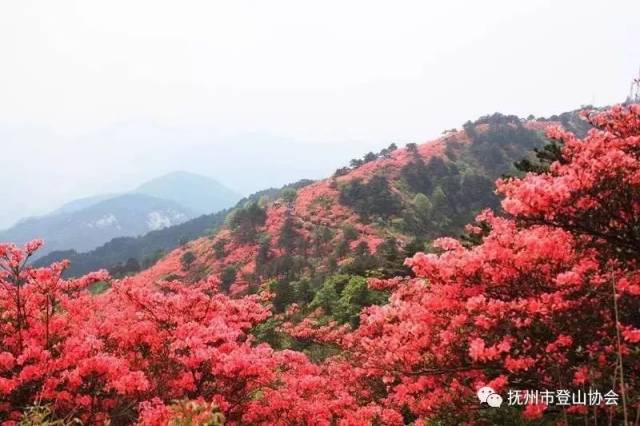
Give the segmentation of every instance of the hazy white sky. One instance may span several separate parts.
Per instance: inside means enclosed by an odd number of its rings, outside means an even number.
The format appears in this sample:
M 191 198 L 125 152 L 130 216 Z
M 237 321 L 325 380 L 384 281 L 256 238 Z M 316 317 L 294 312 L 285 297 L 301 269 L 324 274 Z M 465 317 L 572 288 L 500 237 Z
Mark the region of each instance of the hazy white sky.
M 26 215 L 41 213 L 75 197 L 128 189 L 143 180 L 175 169 L 205 173 L 244 193 L 302 178 L 324 176 L 350 159 L 393 142 L 424 141 L 471 118 L 497 111 L 522 115 L 550 115 L 589 103 L 608 104 L 624 100 L 630 81 L 640 65 L 640 1 L 624 1 L 302 1 L 177 1 L 5 0 L 0 3 L 0 175 L 0 227 Z

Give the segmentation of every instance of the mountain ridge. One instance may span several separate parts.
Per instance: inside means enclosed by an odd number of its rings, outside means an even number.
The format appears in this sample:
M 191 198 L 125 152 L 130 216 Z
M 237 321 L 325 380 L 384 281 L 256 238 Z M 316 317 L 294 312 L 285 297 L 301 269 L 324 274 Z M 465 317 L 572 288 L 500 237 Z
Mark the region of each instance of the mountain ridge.
M 506 173 L 517 172 L 512 163 L 530 155 L 533 149 L 542 147 L 547 141 L 543 134 L 546 127 L 563 124 L 583 132 L 575 112 L 551 118 L 522 120 L 517 117 L 494 114 L 466 124 L 462 130 L 451 131 L 436 140 L 418 145 L 409 143 L 405 148 L 390 147 L 379 154 L 368 153 L 363 160 L 353 160 L 354 167 L 339 169 L 332 177 L 317 181 L 300 189 L 292 198 L 272 201 L 243 216 L 265 216 L 254 226 L 240 220 L 234 224 L 234 213 L 243 209 L 232 212 L 217 235 L 194 240 L 174 250 L 153 266 L 137 275 L 142 280 L 174 279 L 196 281 L 208 275 L 216 275 L 233 294 L 240 294 L 256 291 L 255 286 L 264 281 L 281 280 L 288 272 L 282 273 L 281 261 L 300 269 L 294 274 L 296 279 L 326 271 L 346 270 L 349 264 L 376 253 L 389 241 L 393 241 L 394 249 L 410 254 L 411 250 L 424 250 L 426 242 L 438 236 L 459 234 L 476 213 L 485 208 L 499 208 L 499 201 L 493 192 L 495 179 Z M 407 222 L 415 219 L 420 206 L 431 209 L 426 223 L 412 225 Z M 419 186 L 421 179 L 434 181 L 430 188 L 407 188 L 414 184 Z M 355 228 L 355 238 L 346 238 L 345 225 Z M 422 232 L 426 237 L 411 249 L 414 238 Z M 467 212 L 456 211 L 456 204 L 468 203 Z M 242 241 L 242 234 L 249 232 L 249 240 Z M 459 197 L 455 204 L 446 198 Z M 378 208 L 395 205 L 387 211 Z M 441 221 L 432 227 L 428 221 Z M 310 255 L 312 245 L 317 252 Z
M 192 211 L 198 215 L 215 213 L 220 210 L 233 206 L 243 196 L 221 184 L 216 180 L 206 176 L 184 171 L 174 171 L 144 182 L 131 192 L 144 194 L 173 201 Z
M 79 250 L 90 250 L 115 237 L 126 235 L 135 235 L 181 222 L 193 217 L 193 213 L 174 202 L 142 194 L 123 194 L 74 211 L 28 219 L 7 230 L 0 233 L 0 239 L 22 244 L 34 238 L 43 238 L 47 244 L 45 248 L 40 254 L 41 256 L 53 251 L 72 248 Z
M 122 237 L 136 237 L 158 229 L 180 224 L 205 213 L 212 213 L 232 206 L 241 196 L 228 189 L 211 178 L 187 172 L 173 172 L 145 182 L 130 192 L 107 194 L 100 194 L 69 201 L 50 213 L 41 216 L 25 218 L 6 230 L 0 232 L 0 239 L 22 244 L 34 238 L 44 238 L 47 243 L 44 249 L 39 252 L 36 257 L 46 256 L 57 251 L 61 251 L 68 255 L 90 251 L 115 238 Z

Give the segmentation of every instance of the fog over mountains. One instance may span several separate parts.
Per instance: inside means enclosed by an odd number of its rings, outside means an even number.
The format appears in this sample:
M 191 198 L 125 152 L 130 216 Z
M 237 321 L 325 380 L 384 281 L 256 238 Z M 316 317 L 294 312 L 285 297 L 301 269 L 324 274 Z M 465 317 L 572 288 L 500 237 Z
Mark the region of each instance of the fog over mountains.
M 0 240 L 11 241 L 20 244 L 34 238 L 43 238 L 46 242 L 45 249 L 37 254 L 41 256 L 56 250 L 68 250 L 87 251 L 95 248 L 116 237 L 137 236 L 179 224 L 206 213 L 212 213 L 234 205 L 241 196 L 208 177 L 186 172 L 174 172 L 144 183 L 133 191 L 121 194 L 103 194 L 70 201 L 48 214 L 42 216 L 25 218 L 10 228 L 0 232 Z
M 0 105 L 0 179 L 11 184 L 0 187 L 0 229 L 13 225 L 21 217 L 45 214 L 69 200 L 100 194 L 126 192 L 145 181 L 178 169 L 215 177 L 244 195 L 304 178 L 320 179 L 363 152 L 378 151 L 391 143 L 424 142 L 473 117 L 501 110 L 518 115 L 550 116 L 584 104 L 605 105 L 625 100 L 631 76 L 637 74 L 640 2 L 624 1 L 587 4 L 573 0 L 562 2 L 412 2 L 390 5 L 385 2 L 324 2 L 311 10 L 299 2 L 285 0 L 277 5 L 236 2 L 199 2 L 182 4 L 142 1 L 97 5 L 87 2 L 4 2 L 0 6 L 0 52 L 3 58 Z

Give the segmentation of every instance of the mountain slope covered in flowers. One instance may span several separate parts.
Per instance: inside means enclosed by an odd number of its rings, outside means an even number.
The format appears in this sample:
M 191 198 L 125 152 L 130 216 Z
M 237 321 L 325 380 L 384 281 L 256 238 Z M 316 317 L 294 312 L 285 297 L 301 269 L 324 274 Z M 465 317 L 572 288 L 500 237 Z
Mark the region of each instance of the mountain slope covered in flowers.
M 28 259 L 43 243 L 35 240 L 22 248 L 0 244 L 0 419 L 10 424 L 36 417 L 67 422 L 76 417 L 87 424 L 268 424 L 359 425 L 445 424 L 634 424 L 640 415 L 639 378 L 640 354 L 640 284 L 638 240 L 640 225 L 640 105 L 630 105 L 585 115 L 596 128 L 581 137 L 556 127 L 546 130 L 555 143 L 538 150 L 536 159 L 519 165 L 527 174 L 497 179 L 501 209 L 483 209 L 467 227 L 463 238 L 439 238 L 404 261 L 402 253 L 394 253 L 384 232 L 397 231 L 397 239 L 408 238 L 406 207 L 398 193 L 397 206 L 353 202 L 364 199 L 385 200 L 412 180 L 404 167 L 419 155 L 447 155 L 447 146 L 412 147 L 338 173 L 335 178 L 291 191 L 267 205 L 249 204 L 229 216 L 226 229 L 216 237 L 199 240 L 141 275 L 114 281 L 102 271 L 73 281 L 60 278 L 65 262 L 45 268 L 28 267 Z M 539 400 L 493 408 L 480 404 L 475 392 L 485 385 L 504 395 L 510 390 L 600 390 L 616 397 L 616 405 L 603 400 L 570 406 Z M 320 221 L 329 230 L 336 220 L 347 221 L 356 230 L 340 228 L 341 238 L 349 239 L 344 257 L 323 253 L 322 234 L 295 224 L 298 220 Z M 386 188 L 363 168 L 383 165 L 392 177 L 395 169 L 403 177 Z M 422 194 L 434 207 L 438 188 L 452 196 L 452 178 L 432 181 L 433 188 Z M 229 260 L 239 265 L 233 273 L 201 270 Z M 333 194 L 340 204 L 327 209 L 316 198 Z M 86 289 L 105 282 L 109 290 L 94 296 Z M 468 146 L 492 129 L 477 126 Z M 458 224 L 444 221 L 441 226 L 455 228 Z M 448 154 L 465 155 L 464 148 Z

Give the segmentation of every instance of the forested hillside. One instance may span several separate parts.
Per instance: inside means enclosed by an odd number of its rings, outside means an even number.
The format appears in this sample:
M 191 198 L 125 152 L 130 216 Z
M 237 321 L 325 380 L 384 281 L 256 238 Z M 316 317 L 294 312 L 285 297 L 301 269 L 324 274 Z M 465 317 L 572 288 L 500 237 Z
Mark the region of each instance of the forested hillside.
M 219 232 L 185 243 L 143 272 L 118 280 L 101 271 L 71 281 L 60 278 L 68 262 L 31 269 L 27 261 L 43 244 L 37 240 L 24 246 L 0 245 L 0 420 L 31 424 L 43 422 L 127 425 L 208 424 L 320 425 L 489 424 L 631 424 L 639 414 L 640 286 L 638 231 L 640 227 L 640 105 L 630 105 L 583 113 L 594 128 L 574 127 L 580 137 L 557 126 L 560 122 L 493 115 L 446 134 L 437 141 L 368 154 L 325 180 L 291 187 L 245 202 L 228 214 Z M 591 395 L 588 403 L 562 404 L 560 399 L 525 400 L 522 391 L 547 391 L 549 395 Z M 489 387 L 492 404 L 478 400 L 478 391 Z
M 118 237 L 91 251 L 79 253 L 75 250 L 54 251 L 36 260 L 33 266 L 44 266 L 65 259 L 70 261 L 70 266 L 65 272 L 65 277 L 77 277 L 102 268 L 109 269 L 114 276 L 121 276 L 138 272 L 142 269 L 150 267 L 169 251 L 190 240 L 215 231 L 223 222 L 228 210 L 224 210 L 214 214 L 204 215 L 181 224 L 150 232 L 138 237 Z
M 240 202 L 237 208 L 230 212 L 221 230 L 215 235 L 189 242 L 143 273 L 145 277 L 159 278 L 169 276 L 189 280 L 197 280 L 210 274 L 226 274 L 226 282 L 237 292 L 243 286 L 254 286 L 261 282 L 286 276 L 286 281 L 323 276 L 336 272 L 350 272 L 362 275 L 390 275 L 401 270 L 404 257 L 425 249 L 434 238 L 445 235 L 458 236 L 478 212 L 485 208 L 500 209 L 493 181 L 502 175 L 519 173 L 513 163 L 533 155 L 533 150 L 547 144 L 542 131 L 551 121 L 523 121 L 514 116 L 496 114 L 466 124 L 463 130 L 446 132 L 439 140 L 400 148 L 393 144 L 379 152 L 366 154 L 362 159 L 353 159 L 349 167 L 338 169 L 332 177 L 303 186 L 287 188 L 270 199 L 257 196 Z M 377 262 L 386 256 L 393 259 L 390 272 Z M 232 274 L 236 278 L 229 283 Z

